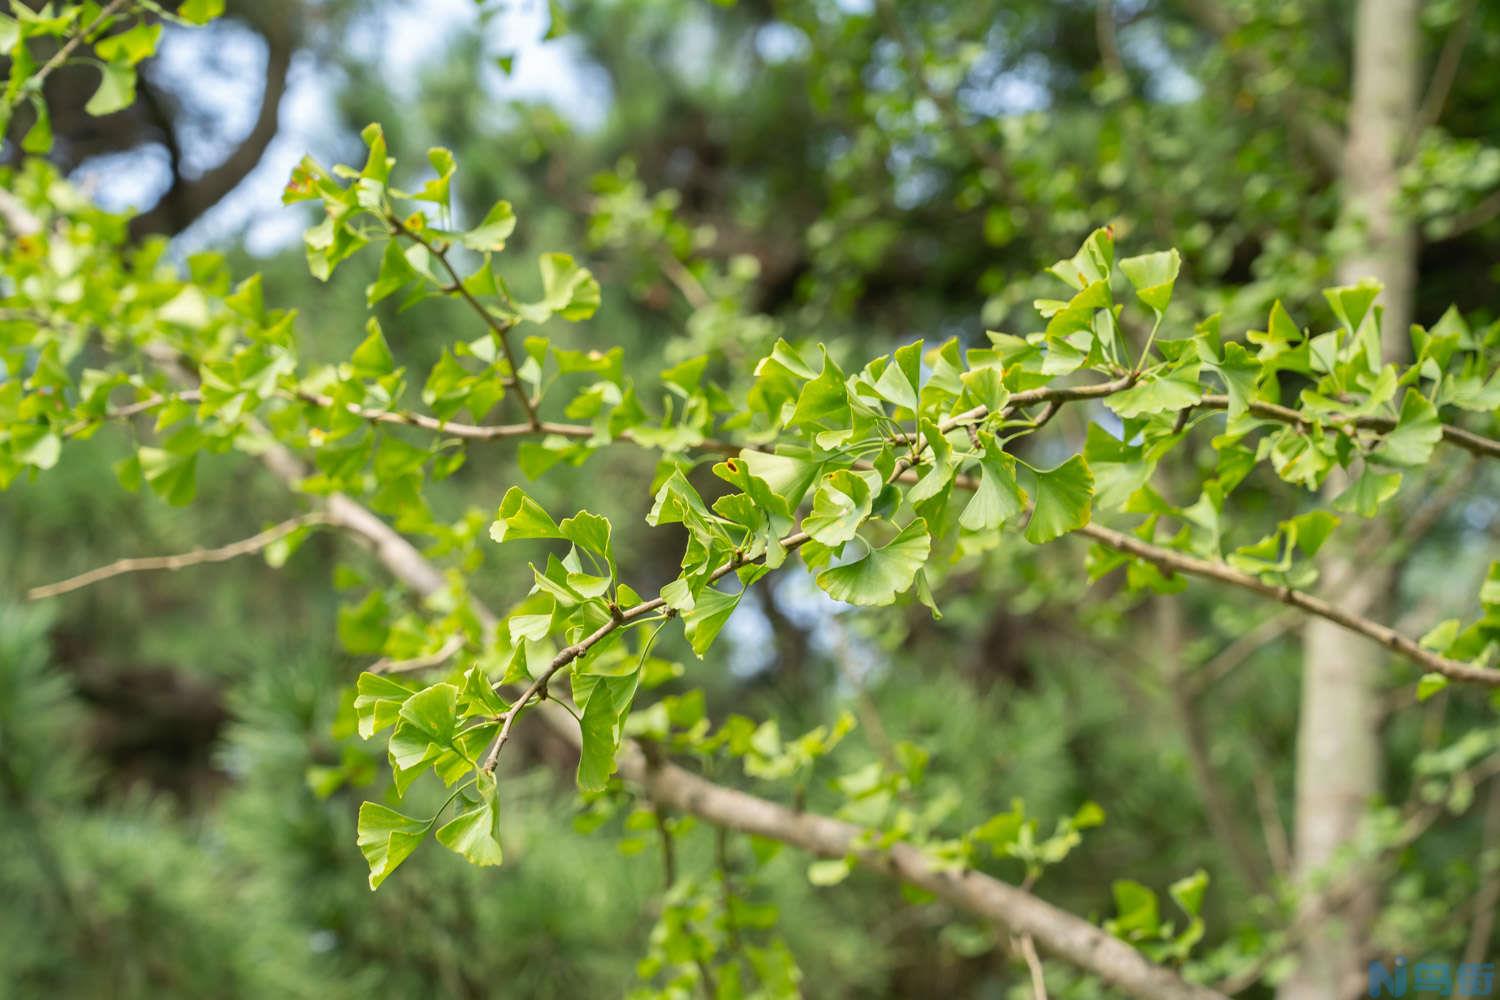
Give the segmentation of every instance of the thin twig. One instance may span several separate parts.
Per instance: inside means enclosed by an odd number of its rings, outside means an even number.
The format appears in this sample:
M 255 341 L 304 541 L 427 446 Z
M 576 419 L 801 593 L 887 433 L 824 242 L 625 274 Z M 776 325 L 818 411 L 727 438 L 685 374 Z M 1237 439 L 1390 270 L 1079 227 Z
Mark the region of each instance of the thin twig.
M 1032 939 L 1030 935 L 1023 934 L 1018 937 L 1019 949 L 1029 970 L 1033 995 L 1033 1000 L 1048 1000 L 1043 971 L 1043 967 Z
M 27 592 L 27 600 L 38 600 L 61 595 L 119 575 L 145 571 L 176 570 L 201 564 L 222 562 L 257 552 L 303 527 L 329 522 L 324 512 L 312 512 L 289 519 L 248 538 L 213 549 L 195 549 L 190 552 L 165 556 L 126 558 L 55 583 L 36 587 Z
M 1469 209 L 1451 218 L 1436 239 L 1445 240 L 1456 237 L 1486 224 L 1500 215 L 1500 189 L 1497 189 Z
M 1262 830 L 1268 853 L 1277 877 L 1287 878 L 1292 872 L 1292 857 L 1289 842 L 1276 799 L 1276 790 L 1269 774 L 1265 768 L 1257 766 L 1250 768 Z
M 1353 417 L 1331 416 L 1324 420 L 1275 403 L 1253 400 L 1248 403 L 1248 410 L 1258 416 L 1307 429 L 1326 428 L 1340 428 L 1347 433 L 1353 428 L 1387 432 L 1396 428 L 1397 422 L 1394 418 L 1372 415 Z M 1450 424 L 1441 424 L 1442 440 L 1478 455 L 1500 458 L 1500 441 Z M 1194 404 L 1193 407 L 1225 410 L 1229 409 L 1229 398 L 1225 395 L 1208 394 Z
M 1476 965 L 1482 962 L 1487 952 L 1497 913 L 1500 908 L 1500 780 L 1491 784 L 1487 800 L 1486 811 L 1481 825 L 1480 856 L 1482 866 L 1479 886 L 1475 896 L 1473 922 L 1463 954 L 1462 960 L 1465 964 Z M 1475 993 L 1469 996 L 1481 996 L 1485 994 Z
M 446 248 L 441 248 L 404 224 L 399 218 L 392 214 L 385 219 L 394 232 L 403 235 L 424 248 L 441 264 L 451 279 L 450 290 L 456 291 L 492 331 L 499 343 L 510 369 L 510 382 L 520 400 L 530 426 L 539 430 L 541 423 L 534 402 L 529 398 L 519 380 L 519 367 L 509 338 L 510 324 L 502 323 L 470 292 L 448 256 Z
M 62 431 L 64 437 L 71 437 L 106 421 L 115 421 L 126 420 L 174 401 L 189 403 L 201 403 L 202 395 L 198 390 L 191 390 L 171 395 L 157 394 L 137 402 L 107 410 L 101 417 L 79 420 Z
M 126 6 L 129 0 L 113 0 L 104 7 L 90 24 L 79 32 L 71 36 L 27 81 L 21 92 L 39 92 L 49 75 L 66 63 L 76 48 L 87 38 L 103 28 Z
M 438 650 L 426 655 L 407 659 L 394 659 L 383 657 L 368 668 L 369 672 L 380 674 L 391 674 L 422 671 L 443 665 L 463 648 L 466 640 L 463 634 L 456 632 L 446 640 Z
M 1385 646 L 1419 666 L 1452 679 L 1500 687 L 1500 670 L 1473 666 L 1430 651 L 1391 627 L 1357 613 L 1331 604 L 1323 599 L 1289 587 L 1270 584 L 1253 575 L 1236 570 L 1224 563 L 1207 560 L 1150 544 L 1124 532 L 1089 523 L 1076 531 L 1116 550 L 1142 559 L 1170 572 L 1178 572 L 1235 586 L 1332 622 Z
M 1456 78 L 1464 50 L 1470 37 L 1473 17 L 1477 4 L 1476 0 L 1467 0 L 1458 18 L 1449 32 L 1437 60 L 1420 108 L 1414 120 L 1408 142 L 1413 148 L 1424 132 L 1438 123 Z
M 1253 850 L 1230 796 L 1228 786 L 1214 765 L 1207 731 L 1200 710 L 1201 706 L 1183 680 L 1181 607 L 1174 598 L 1159 596 L 1153 601 L 1158 644 L 1164 663 L 1165 683 L 1187 753 L 1192 778 L 1201 799 L 1205 815 L 1217 839 L 1226 845 L 1229 857 L 1246 885 L 1259 893 L 1269 889 L 1263 859 Z

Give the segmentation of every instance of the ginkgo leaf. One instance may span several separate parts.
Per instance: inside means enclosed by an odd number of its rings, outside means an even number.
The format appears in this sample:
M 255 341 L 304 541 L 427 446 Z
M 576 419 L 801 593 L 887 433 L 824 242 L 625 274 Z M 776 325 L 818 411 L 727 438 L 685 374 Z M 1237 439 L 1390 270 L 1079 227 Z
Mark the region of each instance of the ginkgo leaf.
M 1015 473 L 1016 459 L 1002 451 L 992 435 L 983 434 L 984 452 L 980 460 L 981 473 L 979 485 L 960 516 L 960 524 L 965 530 L 977 532 L 990 531 L 998 527 L 1024 509 L 1027 497 L 1018 484 Z
M 831 547 L 836 547 L 854 538 L 861 524 L 872 510 L 872 479 L 877 488 L 880 484 L 878 473 L 858 473 L 848 470 L 838 470 L 823 479 L 815 492 L 812 512 L 802 521 L 802 529 L 815 540 Z
M 430 822 L 409 817 L 378 803 L 364 802 L 359 809 L 357 828 L 357 843 L 369 866 L 369 886 L 373 891 L 412 854 L 421 843 L 430 827 Z
M 497 518 L 489 529 L 490 537 L 498 543 L 516 539 L 559 538 L 563 537 L 558 526 L 544 508 L 533 500 L 518 487 L 512 486 L 506 493 L 500 505 Z
M 1044 543 L 1083 526 L 1090 521 L 1093 490 L 1093 477 L 1083 456 L 1077 454 L 1052 470 L 1032 470 L 1034 511 L 1025 531 L 1025 538 L 1036 544 Z
M 854 561 L 827 569 L 817 576 L 817 584 L 835 599 L 858 605 L 881 606 L 893 603 L 896 595 L 910 588 L 918 571 L 928 558 L 931 542 L 925 519 L 917 518 L 882 547 L 870 547 L 864 556 Z
M 477 802 L 464 798 L 459 801 L 469 807 L 464 809 L 437 830 L 435 836 L 438 842 L 478 866 L 494 866 L 502 863 L 503 854 L 499 836 L 499 820 L 498 797 L 493 776 L 486 775 L 479 778 L 472 790 L 480 794 Z

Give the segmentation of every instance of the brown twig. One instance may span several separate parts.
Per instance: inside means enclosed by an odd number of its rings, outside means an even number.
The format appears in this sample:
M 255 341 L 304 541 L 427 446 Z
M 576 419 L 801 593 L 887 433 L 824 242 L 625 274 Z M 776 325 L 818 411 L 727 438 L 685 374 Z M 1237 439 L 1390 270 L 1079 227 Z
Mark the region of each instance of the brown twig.
M 1458 18 L 1449 32 L 1436 62 L 1419 110 L 1413 122 L 1408 144 L 1414 147 L 1424 132 L 1439 121 L 1456 78 L 1464 50 L 1469 39 L 1477 0 L 1466 0 Z
M 105 27 L 110 20 L 128 5 L 129 0 L 111 0 L 88 26 L 70 37 L 26 82 L 21 91 L 39 93 L 48 76 L 66 63 L 76 48 L 87 38 Z
M 147 571 L 176 570 L 202 564 L 222 562 L 257 552 L 303 527 L 327 523 L 327 516 L 320 512 L 312 512 L 289 519 L 248 538 L 213 549 L 195 549 L 190 552 L 164 556 L 125 558 L 55 583 L 32 588 L 27 595 L 28 600 L 39 600 L 67 593 L 119 575 Z
M 1033 996 L 1033 1000 L 1048 1000 L 1042 964 L 1030 935 L 1023 934 L 1018 937 L 1018 946 L 1029 971 Z
M 433 653 L 406 659 L 393 659 L 386 657 L 379 659 L 368 668 L 369 672 L 380 674 L 392 674 L 422 671 L 443 665 L 462 649 L 466 641 L 463 634 L 456 632 L 451 636 Z
M 1253 575 L 1236 570 L 1224 563 L 1214 562 L 1144 542 L 1132 535 L 1091 523 L 1077 529 L 1078 533 L 1116 550 L 1142 559 L 1170 572 L 1182 573 L 1232 585 L 1332 622 L 1390 649 L 1419 666 L 1452 679 L 1500 687 L 1500 671 L 1471 665 L 1431 652 L 1389 626 L 1332 604 L 1320 598 L 1289 587 L 1270 584 Z
M 519 367 L 509 338 L 510 324 L 502 323 L 469 291 L 447 254 L 447 248 L 439 246 L 406 225 L 392 213 L 386 220 L 394 233 L 403 235 L 424 248 L 440 263 L 451 279 L 451 284 L 446 290 L 457 293 L 492 331 L 499 343 L 510 370 L 510 384 L 520 400 L 529 426 L 539 430 L 542 424 L 533 401 L 529 397 L 519 381 Z

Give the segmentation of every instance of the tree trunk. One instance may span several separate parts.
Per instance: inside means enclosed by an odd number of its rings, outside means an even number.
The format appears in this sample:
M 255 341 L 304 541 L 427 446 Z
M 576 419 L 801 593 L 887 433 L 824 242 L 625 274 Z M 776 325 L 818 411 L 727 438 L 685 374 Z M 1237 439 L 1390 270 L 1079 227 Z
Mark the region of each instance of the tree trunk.
M 1352 91 L 1342 176 L 1346 235 L 1354 240 L 1337 269 L 1341 284 L 1374 277 L 1384 285 L 1383 351 L 1388 362 L 1405 355 L 1413 307 L 1417 244 L 1414 228 L 1398 211 L 1398 168 L 1415 114 L 1419 51 L 1418 0 L 1361 0 L 1356 15 Z M 1340 848 L 1352 841 L 1369 801 L 1379 792 L 1381 758 L 1377 695 L 1385 657 L 1377 646 L 1330 623 L 1315 620 L 1306 627 L 1303 640 L 1303 680 L 1296 777 L 1295 872 L 1305 887 L 1329 868 Z M 1279 1000 L 1326 1000 L 1361 993 L 1368 932 L 1378 901 L 1373 884 L 1357 892 L 1336 917 L 1315 921 L 1302 946 L 1300 967 L 1278 992 Z M 1352 580 L 1340 602 L 1363 612 L 1384 601 L 1392 585 L 1391 572 L 1353 565 L 1335 550 L 1323 561 L 1322 580 Z M 1338 475 L 1326 487 L 1335 493 L 1345 485 Z

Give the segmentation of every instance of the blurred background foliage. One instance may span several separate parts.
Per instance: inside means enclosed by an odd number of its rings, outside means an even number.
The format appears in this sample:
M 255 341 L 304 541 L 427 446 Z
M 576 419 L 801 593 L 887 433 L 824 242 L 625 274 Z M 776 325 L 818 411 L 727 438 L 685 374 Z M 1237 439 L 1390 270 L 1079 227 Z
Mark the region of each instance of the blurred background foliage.
M 578 249 L 606 290 L 600 318 L 567 333 L 582 347 L 624 345 L 627 368 L 645 373 L 714 344 L 748 360 L 781 334 L 862 359 L 909 340 L 1027 328 L 1033 298 L 1055 292 L 1037 273 L 1106 222 L 1131 252 L 1177 245 L 1185 261 L 1168 322 L 1188 323 L 1221 308 L 1229 331 L 1258 326 L 1277 297 L 1301 319 L 1327 315 L 1313 291 L 1332 282 L 1338 200 L 1318 129 L 1339 123 L 1350 49 L 1347 6 L 1337 0 L 898 2 L 894 0 L 572 0 L 559 4 L 405 4 L 390 0 L 245 0 L 199 38 L 170 29 L 135 109 L 95 121 L 80 113 L 88 83 L 61 72 L 52 83 L 58 161 L 105 203 L 146 209 L 135 228 L 229 252 L 235 272 L 264 271 L 268 301 L 297 307 L 309 357 L 343 357 L 359 342 L 374 259 L 355 260 L 324 287 L 306 274 L 295 211 L 275 206 L 289 163 L 305 149 L 356 160 L 358 128 L 377 119 L 404 161 L 436 143 L 455 150 L 464 211 L 507 197 L 520 213 L 515 260 L 542 248 Z M 22 606 L 25 589 L 125 555 L 182 551 L 287 515 L 291 500 L 253 468 L 226 458 L 200 471 L 200 502 L 185 510 L 118 490 L 110 464 L 129 446 L 129 428 L 108 428 L 50 475 L 0 494 L 0 980 L 14 996 L 588 996 L 627 989 L 657 909 L 662 880 L 654 849 L 619 860 L 613 840 L 574 831 L 567 754 L 541 740 L 510 758 L 506 867 L 475 870 L 445 851 L 422 851 L 375 896 L 353 842 L 359 787 L 320 795 L 319 770 L 377 757 L 350 734 L 342 705 L 363 659 L 339 647 L 335 564 L 381 579 L 361 554 L 317 535 L 281 570 L 252 559 L 175 574 L 125 576 L 38 609 Z M 1292 625 L 1218 590 L 1192 588 L 1172 615 L 1083 580 L 1074 557 L 1050 549 L 992 553 L 958 569 L 939 624 L 918 608 L 861 620 L 839 614 L 790 572 L 739 613 L 721 653 L 694 670 L 715 718 L 734 710 L 799 733 L 849 707 L 864 723 L 818 775 L 850 770 L 905 738 L 932 748 L 931 787 L 951 789 L 955 820 L 976 824 L 1020 797 L 1045 826 L 1092 797 L 1109 818 L 1039 890 L 1079 914 L 1109 915 L 1108 882 L 1122 874 L 1158 888 L 1200 866 L 1210 872 L 1209 942 L 1257 939 L 1278 921 L 1274 906 L 1244 903 L 1284 861 L 1299 675 Z M 1440 0 L 1423 5 L 1430 61 L 1462 31 L 1465 67 L 1415 143 L 1406 207 L 1423 222 L 1417 319 L 1430 323 L 1454 303 L 1476 324 L 1496 319 L 1500 253 L 1500 5 Z M 755 892 L 777 903 L 809 996 L 1025 996 L 1024 975 L 992 932 L 859 875 L 831 893 L 807 885 L 804 860 L 787 855 L 762 871 Z M 1448 466 L 1408 477 L 1403 508 L 1424 530 L 1400 555 L 1409 632 L 1474 593 L 1500 533 L 1496 473 Z M 1465 811 L 1401 854 L 1383 922 L 1389 947 L 1454 954 L 1477 874 L 1484 808 Z M 527 488 L 543 503 L 578 495 L 613 518 L 643 582 L 675 576 L 675 548 L 640 545 L 650 458 L 618 449 Z M 1388 796 L 1397 805 L 1412 792 L 1414 761 L 1486 709 L 1458 692 L 1387 718 Z M 485 448 L 432 494 L 451 517 L 524 479 L 524 456 L 507 444 Z M 436 306 L 403 315 L 386 303 L 377 312 L 400 363 L 426 367 L 465 318 Z M 1294 509 L 1287 489 L 1267 474 L 1245 489 L 1247 539 Z M 1472 477 L 1465 504 L 1431 511 L 1422 502 L 1454 477 Z M 489 565 L 477 592 L 514 600 L 524 585 Z M 1180 672 L 1211 660 L 1220 678 L 1186 694 Z M 1057 969 L 1058 996 L 1108 995 Z M 1405 708 L 1413 679 L 1395 670 L 1390 703 Z M 684 838 L 689 858 L 708 857 L 710 834 Z M 1226 38 L 1206 9 L 1229 9 L 1237 26 Z

